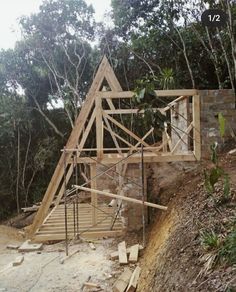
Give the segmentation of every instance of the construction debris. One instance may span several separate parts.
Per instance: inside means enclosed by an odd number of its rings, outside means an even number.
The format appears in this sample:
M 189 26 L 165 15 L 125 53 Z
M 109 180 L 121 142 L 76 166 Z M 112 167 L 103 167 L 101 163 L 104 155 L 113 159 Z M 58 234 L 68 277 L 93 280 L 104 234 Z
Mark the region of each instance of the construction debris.
M 18 249 L 19 252 L 30 252 L 42 250 L 43 246 L 43 244 L 41 243 L 39 244 L 31 243 L 30 240 L 28 240 L 24 242 Z
M 230 155 L 236 155 L 236 148 L 231 150 L 227 153 Z
M 9 246 L 8 244 L 6 248 L 12 250 L 17 250 L 19 247 L 19 245 L 15 244 L 9 244 Z
M 89 282 L 85 282 L 84 285 L 84 287 L 93 288 L 100 288 L 100 285 L 95 283 Z
M 40 206 L 33 205 L 32 207 L 28 207 L 22 208 L 20 209 L 25 213 L 30 212 L 34 212 L 38 211 L 38 210 Z
M 119 254 L 118 251 L 114 251 L 116 252 L 112 252 L 110 255 L 110 258 L 113 260 L 115 260 L 119 258 Z M 130 254 L 131 250 L 131 247 L 127 248 L 126 249 L 127 255 Z M 143 250 L 143 246 L 139 244 L 138 247 L 139 245 L 139 251 Z
M 91 242 L 89 242 L 89 245 L 92 250 L 96 250 L 96 249 L 95 245 Z
M 71 252 L 68 256 L 63 257 L 60 261 L 61 264 L 65 264 L 63 263 L 70 258 L 78 252 L 79 252 L 79 250 L 77 247 L 75 250 Z
M 122 242 L 118 244 L 119 261 L 120 264 L 127 264 L 128 262 L 127 256 L 126 245 L 125 241 Z
M 12 264 L 13 266 L 17 266 L 21 265 L 24 260 L 24 256 L 18 256 Z
M 136 290 L 140 274 L 141 270 L 142 269 L 138 266 L 137 266 L 134 271 L 131 277 L 128 287 L 126 291 L 129 292 L 134 292 Z
M 134 263 L 138 261 L 139 245 L 140 244 L 138 244 L 131 246 L 130 250 L 129 261 L 129 262 Z
M 116 281 L 114 284 L 113 288 L 113 292 L 124 292 L 129 284 L 132 274 L 132 272 L 129 268 L 125 268 L 123 273 L 121 275 Z

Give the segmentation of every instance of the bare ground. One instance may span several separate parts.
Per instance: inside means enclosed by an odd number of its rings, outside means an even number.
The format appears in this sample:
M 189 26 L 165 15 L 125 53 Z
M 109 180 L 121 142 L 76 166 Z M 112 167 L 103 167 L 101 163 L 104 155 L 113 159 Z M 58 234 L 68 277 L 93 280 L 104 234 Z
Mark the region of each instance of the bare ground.
M 152 200 L 168 206 L 167 212 L 157 211 L 152 211 L 150 218 L 153 223 L 149 226 L 147 234 L 147 246 L 141 258 L 140 263 L 142 270 L 137 292 L 167 292 L 175 291 L 184 292 L 190 291 L 197 292 L 234 291 L 236 276 L 236 268 L 232 266 L 217 266 L 202 274 L 204 263 L 201 259 L 204 252 L 200 244 L 199 231 L 203 229 L 219 226 L 219 230 L 223 232 L 230 220 L 236 217 L 236 157 L 231 158 L 227 156 L 221 159 L 221 163 L 230 175 L 233 197 L 231 203 L 215 206 L 211 198 L 205 192 L 203 184 L 203 169 L 212 167 L 209 161 L 198 165 L 188 164 L 166 164 L 156 168 L 148 183 L 154 193 L 150 195 Z M 82 291 L 82 285 L 91 276 L 90 281 L 101 285 L 101 291 L 112 292 L 112 284 L 124 269 L 116 262 L 109 260 L 109 256 L 112 251 L 116 250 L 118 242 L 125 240 L 129 246 L 138 242 L 142 245 L 142 233 L 130 233 L 123 237 L 116 239 L 105 239 L 97 242 L 95 251 L 91 250 L 86 242 L 73 245 L 70 250 L 78 248 L 79 252 L 67 260 L 64 264 L 60 264 L 60 259 L 65 256 L 64 243 L 60 243 L 44 246 L 44 250 L 40 253 L 25 253 L 23 264 L 17 267 L 13 267 L 9 264 L 20 254 L 16 251 L 11 251 L 6 249 L 7 244 L 21 243 L 25 240 L 19 235 L 18 230 L 10 227 L 0 226 L 0 291 L 24 291 L 41 292 L 48 291 Z M 159 192 L 159 196 L 155 195 Z
M 205 162 L 195 170 L 179 176 L 174 180 L 169 181 L 169 187 L 161 191 L 162 202 L 168 202 L 168 212 L 156 215 L 156 221 L 154 222 L 149 235 L 148 244 L 141 262 L 142 271 L 137 292 L 150 291 L 156 292 L 175 291 L 183 292 L 191 291 L 198 292 L 203 291 L 207 292 L 226 291 L 236 291 L 236 268 L 233 266 L 221 265 L 217 265 L 210 269 L 205 273 L 203 272 L 206 261 L 202 260 L 202 257 L 205 253 L 200 243 L 199 231 L 205 229 L 217 228 L 221 233 L 227 233 L 227 226 L 236 216 L 236 157 L 232 158 L 226 156 L 221 159 L 221 164 L 231 177 L 232 199 L 229 203 L 216 206 L 211 197 L 208 196 L 204 188 L 203 181 L 203 168 L 207 168 L 211 167 L 211 162 Z

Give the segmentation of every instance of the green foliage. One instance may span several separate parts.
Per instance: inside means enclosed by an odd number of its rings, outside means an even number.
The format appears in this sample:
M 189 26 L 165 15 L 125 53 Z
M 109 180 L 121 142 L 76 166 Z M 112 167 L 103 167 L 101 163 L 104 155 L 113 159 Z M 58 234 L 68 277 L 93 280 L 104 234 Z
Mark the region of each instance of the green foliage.
M 215 184 L 219 182 L 219 180 L 223 180 L 223 195 L 220 200 L 221 203 L 225 203 L 229 201 L 230 199 L 230 183 L 229 176 L 220 166 L 219 168 L 218 161 L 217 148 L 218 144 L 216 142 L 212 144 L 210 148 L 212 152 L 211 155 L 211 160 L 215 165 L 208 173 L 205 169 L 204 172 L 204 182 L 205 188 L 207 192 L 209 195 L 213 195 L 213 193 L 215 190 Z
M 218 234 L 217 234 L 212 230 L 205 230 L 200 233 L 200 242 L 204 249 L 208 251 L 211 250 L 218 249 L 220 245 L 220 241 L 221 242 Z
M 218 162 L 217 150 L 218 144 L 219 143 L 215 142 L 214 143 L 210 145 L 211 153 L 211 160 L 216 166 Z
M 218 116 L 219 127 L 220 133 L 221 138 L 223 138 L 225 134 L 225 125 L 226 121 L 222 113 L 219 113 Z
M 224 180 L 223 193 L 224 201 L 228 201 L 230 198 L 230 182 L 229 175 L 226 173 L 224 173 Z
M 160 76 L 160 83 L 161 87 L 163 90 L 172 89 L 175 87 L 174 73 L 172 68 L 164 68 L 161 73 Z
M 233 229 L 226 237 L 222 246 L 220 250 L 219 255 L 222 261 L 228 264 L 236 264 L 236 229 Z
M 142 79 L 138 79 L 136 82 L 136 87 L 135 87 L 133 100 L 134 106 L 139 108 L 139 110 L 143 110 L 144 114 L 142 118 L 143 124 L 146 129 L 150 129 L 151 126 L 154 127 L 154 132 L 157 138 L 161 137 L 165 122 L 168 122 L 167 117 L 158 110 L 154 110 L 154 108 L 158 108 L 163 103 L 156 94 L 155 91 L 159 79 L 155 76 L 146 76 Z M 136 117 L 136 119 L 138 118 L 140 117 Z

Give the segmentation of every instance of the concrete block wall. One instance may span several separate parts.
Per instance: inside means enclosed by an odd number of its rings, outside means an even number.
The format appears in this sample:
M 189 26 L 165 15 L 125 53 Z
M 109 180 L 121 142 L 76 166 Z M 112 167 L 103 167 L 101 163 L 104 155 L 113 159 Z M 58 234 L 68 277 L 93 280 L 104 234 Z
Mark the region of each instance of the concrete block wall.
M 223 147 L 223 141 L 220 136 L 218 118 L 218 114 L 221 112 L 226 119 L 226 132 L 224 142 L 231 138 L 231 128 L 236 134 L 236 123 L 235 94 L 233 90 L 229 89 L 224 89 L 222 90 L 200 90 L 199 93 L 201 101 L 201 133 L 202 155 L 203 158 L 209 158 L 210 152 L 210 145 L 216 141 L 219 143 L 219 147 Z

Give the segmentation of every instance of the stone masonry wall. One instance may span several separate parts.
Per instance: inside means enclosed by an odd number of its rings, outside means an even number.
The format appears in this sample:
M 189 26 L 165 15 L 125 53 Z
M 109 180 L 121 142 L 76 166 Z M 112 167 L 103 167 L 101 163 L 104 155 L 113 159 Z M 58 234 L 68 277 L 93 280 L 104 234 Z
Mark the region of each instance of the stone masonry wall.
M 210 152 L 210 146 L 213 142 L 217 141 L 221 147 L 224 144 L 220 136 L 218 118 L 218 114 L 221 112 L 226 119 L 226 128 L 225 141 L 233 137 L 231 136 L 232 130 L 236 134 L 236 119 L 235 98 L 235 94 L 233 90 L 226 89 L 222 90 L 200 90 L 199 93 L 201 100 L 201 132 L 202 154 L 202 158 L 209 158 Z
M 140 164 L 129 164 L 127 168 L 126 174 L 124 180 L 124 186 L 123 190 L 124 192 L 124 196 L 137 199 L 142 201 L 142 191 L 141 186 L 142 182 L 141 175 L 141 168 Z M 142 205 L 140 205 L 123 201 L 121 210 L 119 216 L 120 216 L 125 228 L 130 231 L 131 230 L 139 230 L 142 226 Z M 104 175 L 100 176 L 97 180 L 97 188 L 100 190 L 105 190 L 112 193 L 117 194 L 118 190 L 119 180 L 119 175 L 112 170 L 108 172 L 108 175 Z M 109 204 L 112 198 L 102 196 L 98 196 L 98 203 L 104 203 Z M 103 167 L 98 165 L 97 172 L 99 173 L 105 170 L 110 166 Z M 145 201 L 146 199 L 146 171 L 145 174 L 145 181 L 144 185 L 145 191 Z M 145 210 L 146 213 L 146 207 Z

